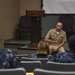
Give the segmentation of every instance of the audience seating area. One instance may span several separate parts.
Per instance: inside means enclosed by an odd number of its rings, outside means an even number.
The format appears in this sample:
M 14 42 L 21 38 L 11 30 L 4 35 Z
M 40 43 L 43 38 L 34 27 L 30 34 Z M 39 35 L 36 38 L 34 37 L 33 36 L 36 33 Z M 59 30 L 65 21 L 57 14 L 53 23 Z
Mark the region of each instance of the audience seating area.
M 30 56 L 26 54 L 19 55 L 22 56 L 20 58 L 22 65 L 28 72 L 32 70 L 30 69 L 34 70 L 35 68 L 39 68 L 48 70 L 59 71 L 75 71 L 75 63 L 65 63 L 51 62 L 47 60 L 49 59 L 45 58 L 37 58 L 33 59 L 35 58 L 30 58 Z M 17 54 L 17 56 L 18 56 L 18 55 Z M 26 56 L 25 57 L 25 55 L 26 55 Z M 38 66 L 37 67 L 37 65 L 38 65 Z
M 65 64 L 65 63 L 63 63 L 65 66 L 64 69 L 60 70 L 58 68 L 60 67 L 56 67 L 56 68 L 54 67 L 55 69 L 58 69 L 58 70 L 53 70 L 53 69 L 50 69 L 48 70 L 48 69 L 44 69 L 42 68 L 42 65 L 40 61 L 21 61 L 23 67 L 20 68 L 13 68 L 13 69 L 0 69 L 0 75 L 75 75 L 75 69 L 74 68 L 72 69 L 73 66 L 74 66 L 74 64 L 73 65 L 72 64 L 71 65 L 70 64 L 68 64 L 67 63 Z M 65 67 L 68 69 L 69 68 L 70 68 L 69 71 L 67 70 L 64 71 Z M 68 67 L 66 65 L 68 65 L 68 66 L 70 65 L 71 66 L 72 65 L 72 67 Z M 52 64 L 56 64 L 52 62 Z M 49 67 L 53 67 L 53 66 L 49 66 Z M 60 69 L 63 68 L 62 66 Z M 46 62 L 50 64 L 49 62 Z M 59 66 L 59 63 L 58 63 L 58 66 Z M 62 63 L 60 65 L 62 65 Z M 25 64 L 24 64 L 25 63 Z M 57 64 L 56 65 L 57 65 Z M 35 67 L 36 66 L 36 67 Z M 71 70 L 72 69 L 72 70 Z M 74 69 L 74 70 L 73 69 Z
M 29 75 L 30 72 L 30 75 L 75 75 L 75 63 L 65 63 L 51 62 L 47 60 L 49 59 L 45 58 L 37 58 L 33 59 L 35 58 L 30 58 L 30 56 L 27 57 L 26 55 L 26 57 L 24 56 L 23 55 L 21 59 L 22 67 L 26 69 L 26 71 L 28 74 Z
M 15 75 L 75 75 L 75 63 L 65 63 L 51 62 L 47 60 L 49 59 L 45 58 L 37 58 L 33 59 L 35 58 L 29 58 L 31 57 L 27 54 L 22 54 L 18 55 L 15 55 L 20 58 L 22 66 L 21 68 L 7 69 L 0 69 L 0 75 L 4 75 L 6 74 L 10 75 L 8 74 Z

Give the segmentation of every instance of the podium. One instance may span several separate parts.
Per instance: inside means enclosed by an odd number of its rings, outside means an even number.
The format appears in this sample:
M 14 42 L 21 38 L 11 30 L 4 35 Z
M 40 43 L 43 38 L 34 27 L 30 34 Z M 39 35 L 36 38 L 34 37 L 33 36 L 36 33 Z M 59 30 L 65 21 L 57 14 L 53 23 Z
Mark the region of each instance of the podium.
M 26 16 L 30 16 L 31 18 L 31 36 L 30 37 L 31 43 L 27 46 L 32 47 L 37 47 L 38 43 L 41 39 L 41 17 L 44 16 L 44 11 L 32 10 L 26 10 Z

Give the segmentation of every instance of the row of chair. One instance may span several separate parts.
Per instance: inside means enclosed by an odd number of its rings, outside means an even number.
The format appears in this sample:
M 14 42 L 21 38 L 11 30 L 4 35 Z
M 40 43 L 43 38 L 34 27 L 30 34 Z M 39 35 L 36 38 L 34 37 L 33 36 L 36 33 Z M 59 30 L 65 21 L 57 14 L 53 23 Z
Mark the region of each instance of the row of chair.
M 48 70 L 59 71 L 75 71 L 75 63 L 64 63 L 52 62 L 48 61 L 46 64 L 46 68 L 44 68 Z
M 14 55 L 20 58 L 21 59 L 23 57 L 29 57 L 29 55 L 27 54 L 16 54 L 18 55 Z
M 47 70 L 60 71 L 75 71 L 75 63 L 64 63 L 52 62 L 43 60 L 42 62 L 38 60 L 36 61 L 37 60 L 32 61 L 34 60 L 30 61 L 32 60 L 25 60 L 21 61 L 23 67 L 28 71 L 32 71 L 36 68 L 46 69 Z M 42 65 L 42 63 L 43 63 L 43 64 Z
M 42 65 L 43 70 L 46 66 L 46 62 L 48 61 L 48 58 L 37 58 L 33 59 L 35 58 L 26 57 L 22 57 L 21 61 L 40 61 Z
M 36 68 L 35 70 L 34 68 L 33 75 L 75 75 L 75 71 L 68 71 L 70 72 L 66 71 L 66 72 L 61 71 L 57 71 L 47 70 Z M 0 69 L 0 75 L 26 75 L 27 73 L 25 69 L 23 68 L 14 68 L 12 69 Z M 29 73 L 29 75 L 30 75 L 30 74 Z
M 47 60 L 49 59 L 45 58 L 36 58 L 36 59 L 28 57 L 28 55 L 24 56 L 26 55 L 20 55 L 22 56 L 21 59 L 22 67 L 23 67 L 28 71 L 32 71 L 36 68 L 44 69 L 48 70 L 59 71 L 75 71 L 75 63 L 65 63 L 51 62 Z
M 26 75 L 26 70 L 23 68 L 15 68 L 11 69 L 0 69 L 0 75 Z
M 54 71 L 50 70 L 38 69 L 34 69 L 34 75 L 75 75 L 75 71 L 64 71 L 66 72 L 62 71 Z

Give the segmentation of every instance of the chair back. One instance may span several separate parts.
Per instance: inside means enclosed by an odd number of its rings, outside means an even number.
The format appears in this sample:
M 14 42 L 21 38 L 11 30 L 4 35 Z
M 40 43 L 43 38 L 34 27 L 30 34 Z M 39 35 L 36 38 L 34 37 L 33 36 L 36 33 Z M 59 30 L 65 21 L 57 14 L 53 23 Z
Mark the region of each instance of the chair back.
M 30 55 L 26 54 L 17 54 L 16 56 L 20 58 L 18 59 L 22 59 L 22 57 L 28 57 Z
M 48 61 L 46 64 L 46 68 L 47 70 L 60 71 L 75 71 L 75 63 L 64 63 L 52 62 Z
M 43 70 L 46 66 L 46 64 L 48 60 L 48 58 L 34 58 L 36 59 L 27 57 L 22 57 L 22 60 L 25 61 L 41 61 Z
M 0 69 L 0 75 L 26 75 L 26 70 L 23 68 L 15 68 L 11 69 Z
M 24 67 L 26 70 L 26 72 L 34 72 L 32 71 L 36 68 L 42 68 L 42 65 L 40 61 L 21 61 L 22 67 Z
M 75 75 L 75 71 L 71 72 L 73 71 L 68 72 L 66 71 L 67 72 L 59 71 L 55 71 L 49 70 L 39 69 L 35 69 L 34 71 L 34 75 Z

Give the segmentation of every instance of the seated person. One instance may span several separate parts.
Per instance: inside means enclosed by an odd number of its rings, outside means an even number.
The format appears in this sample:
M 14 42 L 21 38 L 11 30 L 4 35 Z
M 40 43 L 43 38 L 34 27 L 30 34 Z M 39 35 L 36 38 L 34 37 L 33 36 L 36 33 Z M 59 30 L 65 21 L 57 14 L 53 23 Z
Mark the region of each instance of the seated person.
M 55 55 L 59 52 L 65 52 L 65 50 L 63 46 L 67 40 L 66 36 L 66 32 L 62 30 L 63 26 L 62 22 L 57 22 L 56 27 L 54 29 L 50 29 L 45 38 L 45 40 L 49 45 L 50 53 L 53 55 Z
M 39 41 L 36 53 L 35 53 L 31 55 L 33 59 L 34 58 L 47 58 L 52 61 L 53 59 L 51 55 L 48 54 L 50 54 L 49 51 L 49 47 L 46 41 L 44 40 L 40 40 L 42 41 Z
M 21 64 L 19 58 L 15 56 L 15 55 L 12 50 L 4 48 L 0 48 L 0 69 L 2 69 L 7 68 L 5 69 L 12 68 L 16 68 L 21 67 Z
M 70 52 L 69 50 L 66 52 L 61 52 L 57 53 L 56 57 L 55 55 L 55 61 L 54 59 L 55 62 L 68 63 L 75 63 L 75 35 L 74 35 L 70 37 L 69 37 L 68 41 L 68 45 L 70 49 Z

